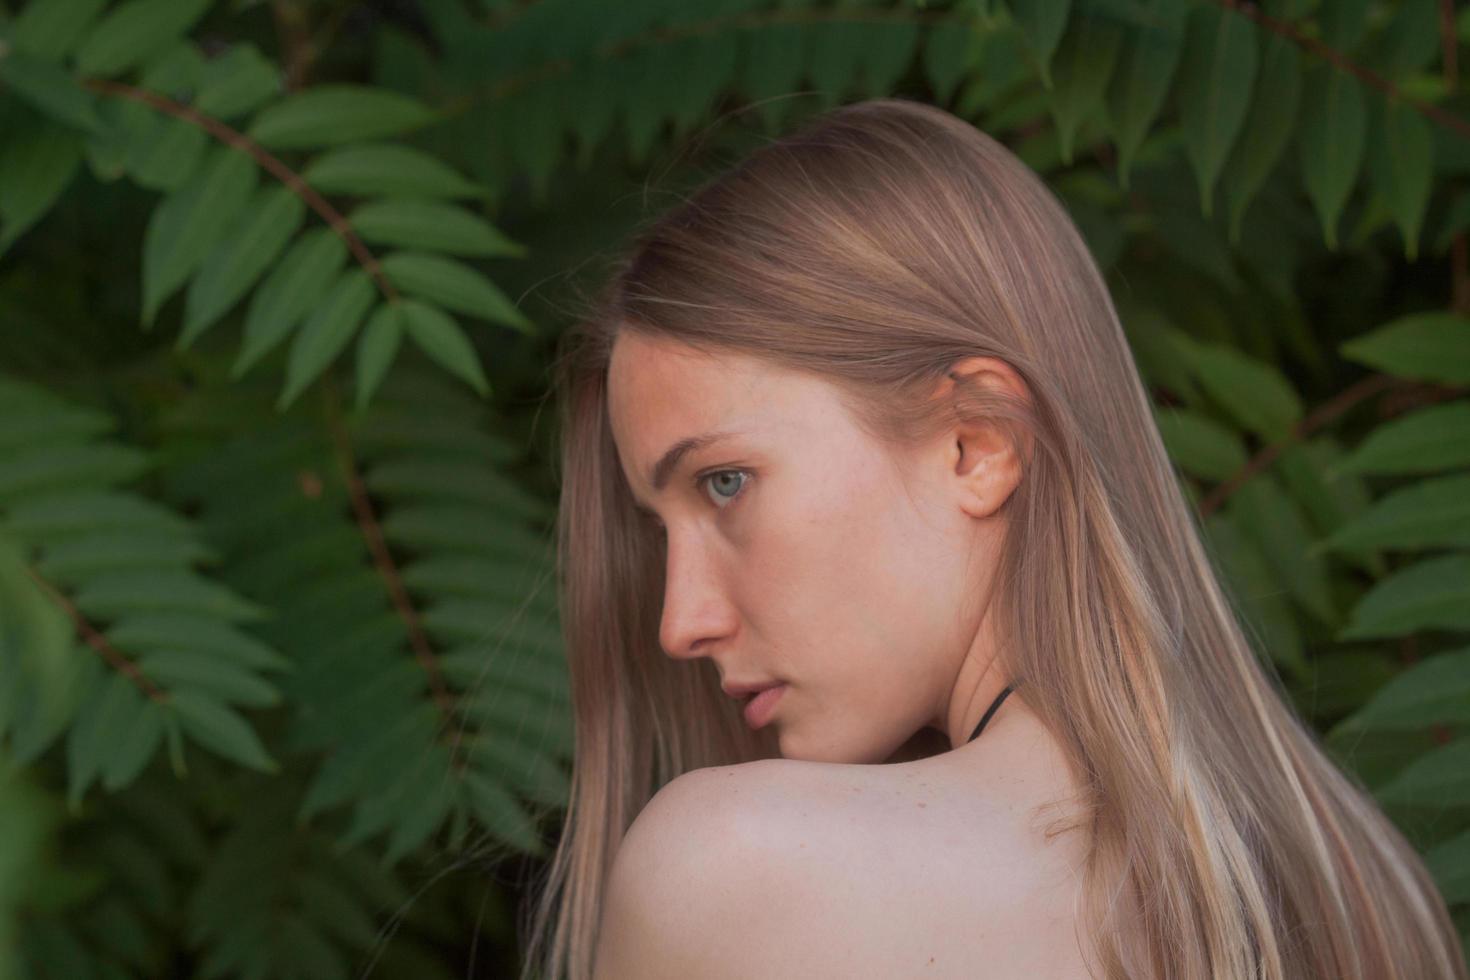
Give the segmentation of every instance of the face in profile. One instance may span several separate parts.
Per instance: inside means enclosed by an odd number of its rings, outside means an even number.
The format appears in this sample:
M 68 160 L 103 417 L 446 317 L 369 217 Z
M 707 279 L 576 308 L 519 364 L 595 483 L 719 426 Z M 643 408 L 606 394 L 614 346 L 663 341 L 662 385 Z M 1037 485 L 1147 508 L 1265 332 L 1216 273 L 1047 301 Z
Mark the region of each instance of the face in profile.
M 786 685 L 766 723 L 775 727 L 783 757 L 842 762 L 880 762 L 926 724 L 944 730 L 960 670 L 976 640 L 980 612 L 972 590 L 983 588 L 994 533 L 967 511 L 974 478 L 955 471 L 961 455 L 952 435 L 895 455 L 858 428 L 829 382 L 736 354 L 707 354 L 666 339 L 624 330 L 613 345 L 608 382 L 608 410 L 623 476 L 662 542 L 666 567 L 659 640 L 666 655 L 681 660 L 710 657 L 726 685 L 780 681 Z M 654 469 L 672 446 L 709 436 L 668 468 L 660 485 Z

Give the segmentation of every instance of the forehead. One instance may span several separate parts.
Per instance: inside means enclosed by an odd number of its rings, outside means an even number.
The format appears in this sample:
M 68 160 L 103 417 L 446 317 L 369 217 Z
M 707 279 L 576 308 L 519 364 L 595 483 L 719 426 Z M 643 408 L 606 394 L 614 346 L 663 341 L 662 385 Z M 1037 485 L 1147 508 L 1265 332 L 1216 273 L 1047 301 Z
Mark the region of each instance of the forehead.
M 749 356 L 726 352 L 708 353 L 665 339 L 623 330 L 613 344 L 607 386 L 609 422 L 624 467 L 638 486 L 642 484 L 651 463 L 675 441 L 716 429 L 737 429 L 753 435 L 789 434 L 795 424 L 829 424 L 837 405 L 832 392 L 820 380 L 779 368 Z

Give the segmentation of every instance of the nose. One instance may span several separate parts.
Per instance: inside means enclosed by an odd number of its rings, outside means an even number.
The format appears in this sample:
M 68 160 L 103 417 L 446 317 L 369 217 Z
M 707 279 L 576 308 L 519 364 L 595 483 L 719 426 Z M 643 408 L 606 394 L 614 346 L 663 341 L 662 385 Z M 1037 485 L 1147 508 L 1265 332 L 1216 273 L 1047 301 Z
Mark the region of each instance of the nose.
M 664 596 L 659 635 L 661 645 L 670 658 L 687 659 L 709 655 L 719 640 L 732 634 L 735 623 L 734 609 L 726 594 L 724 577 L 716 557 L 693 530 L 688 535 L 678 535 L 671 528 L 668 538 Z

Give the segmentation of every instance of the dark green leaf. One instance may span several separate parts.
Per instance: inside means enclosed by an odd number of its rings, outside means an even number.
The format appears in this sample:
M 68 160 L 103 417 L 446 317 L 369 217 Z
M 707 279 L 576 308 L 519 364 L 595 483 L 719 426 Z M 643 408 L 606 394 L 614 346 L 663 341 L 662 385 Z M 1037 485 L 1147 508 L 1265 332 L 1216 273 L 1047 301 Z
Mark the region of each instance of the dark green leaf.
M 1393 573 L 1375 584 L 1354 608 L 1349 624 L 1337 634 L 1337 640 L 1352 640 L 1396 637 L 1430 629 L 1470 630 L 1470 554 L 1451 554 L 1421 561 Z
M 1393 491 L 1330 537 L 1326 543 L 1331 546 L 1349 548 L 1378 547 L 1396 549 L 1416 549 L 1470 546 L 1470 475 L 1454 475 L 1425 480 Z
M 1432 171 L 1432 135 L 1428 124 L 1416 109 L 1397 99 L 1387 101 L 1376 97 L 1378 110 L 1375 114 L 1376 134 L 1369 142 L 1368 168 L 1375 189 L 1388 205 L 1404 237 L 1406 259 L 1413 261 L 1417 258 L 1421 226 L 1430 195 Z
M 16 17 L 11 28 L 10 43 L 16 48 L 38 56 L 56 59 L 70 52 L 106 4 L 108 0 L 48 0 L 26 4 Z
M 151 327 L 162 303 L 183 284 L 225 232 L 230 222 L 244 207 L 257 183 L 257 172 L 254 161 L 246 154 L 227 147 L 215 149 L 199 174 L 177 191 L 171 194 L 154 210 L 145 233 L 143 257 L 143 320 L 145 327 Z
M 246 208 L 233 229 L 205 260 L 198 273 L 190 283 L 186 294 L 184 327 L 174 349 L 182 351 L 232 307 L 279 255 L 296 232 L 304 219 L 305 206 L 295 192 L 288 188 L 273 186 L 261 189 Z
M 225 53 L 205 64 L 199 93 L 193 105 L 201 112 L 218 119 L 227 120 L 255 109 L 278 94 L 280 90 L 280 71 L 253 45 L 247 42 L 234 45 Z
M 88 75 L 114 75 L 139 64 L 166 47 L 192 27 L 210 6 L 211 0 L 127 0 L 112 10 L 92 29 L 76 54 L 77 70 Z
M 370 309 L 377 290 L 368 274 L 360 268 L 354 268 L 345 273 L 302 327 L 293 342 L 288 359 L 285 384 L 276 404 L 278 410 L 284 410 L 327 366 L 350 341 Z
M 1342 472 L 1400 475 L 1431 473 L 1470 465 L 1470 401 L 1460 400 L 1415 411 L 1379 425 L 1338 465 Z
M 1129 187 L 1129 174 L 1135 155 L 1163 105 L 1178 66 L 1183 46 L 1185 16 L 1190 8 L 1173 0 L 1156 0 L 1150 9 L 1154 15 L 1151 22 L 1135 27 L 1127 32 L 1118 68 L 1112 75 L 1106 95 L 1110 130 L 1117 147 L 1117 172 L 1120 186 Z
M 1302 176 L 1308 193 L 1320 217 L 1327 246 L 1335 251 L 1338 247 L 1337 222 L 1344 205 L 1357 179 L 1364 152 L 1366 123 L 1360 81 L 1330 65 L 1318 65 L 1307 73 L 1303 98 L 1303 108 L 1298 135 L 1301 151 Z
M 394 285 L 403 290 L 461 313 L 503 324 L 528 334 L 534 333 L 534 326 L 488 278 L 463 263 L 431 254 L 412 252 L 395 252 L 382 259 L 383 271 Z
M 244 340 L 240 354 L 231 370 L 231 377 L 237 379 L 292 331 L 309 309 L 316 305 L 332 286 L 348 257 L 347 248 L 335 231 L 329 228 L 317 228 L 304 233 L 277 264 L 265 281 L 255 292 L 250 303 L 244 328 Z
M 331 150 L 313 159 L 302 174 L 307 183 L 323 192 L 367 196 L 446 198 L 485 196 L 488 192 L 483 186 L 468 180 L 438 159 L 412 147 L 381 143 L 363 143 Z
M 1339 349 L 1344 357 L 1385 372 L 1407 378 L 1459 385 L 1470 384 L 1470 318 L 1454 313 L 1432 312 L 1405 315 L 1342 344 Z
M 375 243 L 447 252 L 467 256 L 525 256 L 526 249 L 508 238 L 482 218 L 454 205 L 413 199 L 368 202 L 352 212 L 348 220 L 365 240 Z
M 1187 22 L 1183 65 L 1179 81 L 1180 114 L 1185 140 L 1185 149 L 1199 181 L 1201 210 L 1207 216 L 1212 215 L 1215 182 L 1242 128 L 1256 80 L 1258 56 L 1256 31 L 1248 20 L 1234 12 L 1215 5 L 1200 5 L 1192 9 Z
M 489 396 L 490 387 L 481 367 L 476 350 L 463 331 L 453 319 L 432 305 L 412 299 L 406 299 L 400 304 L 407 332 L 424 352 L 454 374 L 467 382 L 483 397 Z
M 261 112 L 247 134 L 263 145 L 275 149 L 288 149 L 318 147 L 399 135 L 423 126 L 435 118 L 435 113 L 416 100 L 389 90 L 340 83 L 326 83 L 290 96 Z
M 1288 38 L 1274 34 L 1265 38 L 1259 82 L 1255 87 L 1247 125 L 1232 148 L 1222 173 L 1222 188 L 1229 208 L 1231 244 L 1239 244 L 1241 223 L 1247 206 L 1275 167 L 1296 127 L 1301 85 L 1301 57 L 1296 43 Z
M 16 94 L 47 116 L 66 125 L 86 131 L 97 131 L 102 124 L 96 110 L 94 96 L 80 86 L 73 75 L 54 62 L 19 49 L 0 54 L 0 80 Z
M 360 412 L 367 407 L 372 395 L 393 362 L 399 347 L 404 327 L 399 303 L 382 303 L 370 318 L 358 342 L 356 368 L 356 407 Z
M 0 255 L 51 208 L 77 172 L 82 156 L 82 145 L 76 134 L 66 127 L 47 121 L 39 121 L 35 124 L 8 129 L 0 143 Z
M 279 766 L 266 751 L 255 732 L 239 714 L 208 694 L 188 689 L 172 691 L 168 704 L 176 715 L 185 733 L 201 745 L 222 756 L 250 768 L 269 773 L 278 772 Z
M 1245 450 L 1236 433 L 1207 417 L 1185 409 L 1160 408 L 1155 415 L 1161 436 L 1172 459 L 1188 474 L 1207 480 L 1224 480 L 1243 467 L 1248 459 Z

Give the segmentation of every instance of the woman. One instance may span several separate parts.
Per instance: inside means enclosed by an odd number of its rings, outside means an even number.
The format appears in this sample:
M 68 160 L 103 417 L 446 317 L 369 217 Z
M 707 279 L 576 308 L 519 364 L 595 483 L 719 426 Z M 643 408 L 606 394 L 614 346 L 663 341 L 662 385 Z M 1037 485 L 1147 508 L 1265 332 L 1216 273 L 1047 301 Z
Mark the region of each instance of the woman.
M 560 565 L 577 739 L 571 808 L 532 929 L 527 974 L 549 977 L 840 977 L 1465 978 L 1464 958 L 1443 902 L 1418 856 L 1360 786 L 1336 769 L 1264 671 L 1217 579 L 1163 446 L 1106 286 L 1069 217 L 1042 182 L 999 143 L 938 108 L 890 97 L 836 108 L 761 149 L 645 229 L 592 313 L 569 335 L 557 368 L 563 427 Z M 730 696 L 779 684 L 744 705 Z

